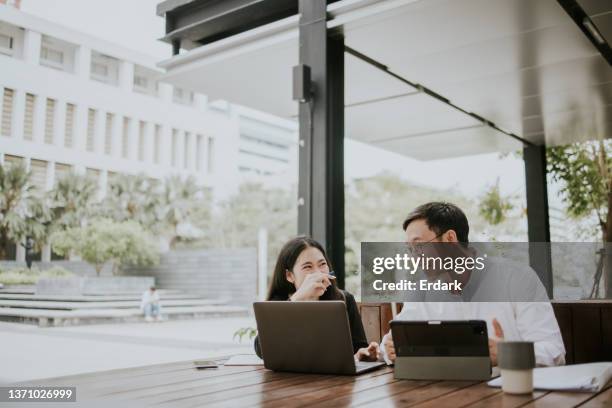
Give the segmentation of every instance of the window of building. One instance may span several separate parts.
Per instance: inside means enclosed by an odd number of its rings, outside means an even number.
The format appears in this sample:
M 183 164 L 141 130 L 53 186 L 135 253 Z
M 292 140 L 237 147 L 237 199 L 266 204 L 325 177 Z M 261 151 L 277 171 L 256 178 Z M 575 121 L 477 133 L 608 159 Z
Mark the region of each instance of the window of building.
M 104 153 L 110 155 L 112 152 L 112 137 L 113 129 L 114 115 L 111 113 L 107 113 L 106 116 L 105 130 L 105 134 Z
M 148 87 L 148 79 L 144 76 L 139 75 L 135 75 L 134 78 L 134 89 L 137 90 L 142 91 L 146 91 Z
M 200 172 L 202 170 L 203 152 L 204 144 L 203 142 L 204 136 L 200 134 L 199 133 L 196 137 L 196 171 Z
M 178 130 L 176 129 L 172 129 L 171 151 L 171 164 L 173 167 L 177 166 L 178 144 Z
M 75 104 L 68 103 L 66 107 L 65 131 L 64 147 L 71 148 L 73 145 L 74 125 L 75 107 Z
M 33 140 L 33 122 L 35 99 L 35 95 L 28 93 L 26 95 L 25 107 L 24 120 L 24 140 Z
M 155 126 L 155 130 L 154 153 L 154 163 L 156 164 L 160 164 L 160 149 L 161 145 L 162 129 L 161 125 L 156 124 Z
M 100 178 L 100 170 L 91 168 L 86 168 L 86 174 L 89 178 L 98 182 Z
M 75 56 L 78 45 L 71 43 L 43 34 L 41 37 L 41 42 L 39 55 L 40 65 L 67 72 L 74 72 L 75 64 Z
M 47 162 L 46 161 L 31 159 L 30 164 L 30 170 L 31 174 L 30 176 L 30 180 L 33 186 L 37 189 L 39 193 L 46 191 L 47 166 Z
M 13 37 L 6 34 L 4 34 L 0 33 L 0 53 L 7 55 L 12 56 L 14 51 L 14 39 Z
M 104 80 L 108 77 L 109 72 L 109 68 L 107 65 L 100 63 L 96 62 L 92 62 L 92 75 L 98 77 L 95 79 L 99 79 Z
M 154 96 L 157 94 L 157 79 L 160 74 L 158 71 L 136 64 L 134 65 L 133 88 L 135 92 L 136 92 Z
M 118 85 L 119 67 L 119 59 L 112 57 L 93 51 L 91 52 L 91 62 L 90 73 L 91 79 L 113 85 Z
M 56 163 L 55 168 L 55 178 L 56 182 L 62 179 L 68 175 L 71 171 L 71 166 L 67 164 L 60 163 Z
M 145 138 L 146 124 L 144 121 L 140 121 L 139 124 L 139 129 L 138 150 L 138 160 L 140 161 L 144 161 L 145 159 L 145 152 L 144 154 L 145 146 Z
M 14 91 L 8 88 L 4 88 L 3 97 L 3 105 L 1 125 L 1 131 L 2 135 L 10 137 L 12 133 L 12 121 L 13 111 L 14 95 Z
M 214 171 L 214 164 L 213 160 L 214 156 L 214 139 L 211 137 L 208 138 L 207 155 L 207 173 L 211 175 Z
M 54 138 L 54 123 L 55 117 L 56 101 L 47 97 L 46 110 L 45 123 L 44 142 L 48 144 L 53 144 Z
M 240 139 L 245 142 L 265 146 L 270 147 L 285 151 L 289 151 L 289 145 L 283 144 L 268 140 L 266 140 L 256 137 L 244 134 L 240 134 Z
M 94 151 L 95 138 L 96 118 L 96 110 L 89 108 L 88 111 L 87 133 L 86 144 L 86 150 L 92 152 Z
M 183 160 L 183 168 L 188 169 L 191 164 L 190 145 L 189 141 L 192 133 L 186 132 L 185 131 L 183 141 L 184 139 Z
M 192 105 L 194 100 L 194 93 L 175 86 L 174 88 L 173 86 L 173 101 L 176 103 L 187 105 Z
M 123 121 L 122 138 L 122 151 L 121 153 L 123 158 L 128 158 L 129 148 L 129 134 L 130 118 L 124 117 Z
M 288 159 L 282 158 L 277 157 L 266 154 L 261 153 L 245 149 L 239 149 L 239 153 L 250 156 L 252 156 L 268 160 L 271 160 L 284 163 L 288 163 L 289 161 Z
M 50 67 L 60 69 L 64 69 L 64 53 L 62 50 L 51 48 L 50 46 L 44 45 L 41 47 L 40 60 L 41 64 Z

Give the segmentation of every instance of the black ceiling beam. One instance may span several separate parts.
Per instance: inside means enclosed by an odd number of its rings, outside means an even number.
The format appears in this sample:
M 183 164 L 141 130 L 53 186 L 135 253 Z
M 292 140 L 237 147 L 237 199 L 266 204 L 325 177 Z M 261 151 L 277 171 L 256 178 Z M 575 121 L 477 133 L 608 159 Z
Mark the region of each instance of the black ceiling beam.
M 584 10 L 578 3 L 576 0 L 557 0 L 560 5 L 594 46 L 600 53 L 608 63 L 610 65 L 612 65 L 612 49 L 610 45 L 603 36 L 598 32 L 595 34 L 588 29 L 589 24 L 593 30 L 598 30 L 595 24 Z
M 166 35 L 161 39 L 172 44 L 175 48 L 176 54 L 183 43 L 191 42 L 200 45 L 207 44 L 298 14 L 298 0 L 167 0 L 157 5 L 157 14 L 166 18 Z M 328 0 L 328 4 L 338 0 Z
M 350 54 L 358 58 L 380 70 L 419 91 L 424 93 L 457 110 L 465 114 L 470 116 L 479 121 L 484 125 L 494 129 L 520 142 L 525 146 L 531 146 L 533 143 L 512 133 L 501 128 L 491 121 L 475 113 L 468 111 L 453 103 L 449 99 L 430 89 L 418 83 L 411 81 L 392 71 L 385 65 L 350 47 L 345 45 L 345 51 Z

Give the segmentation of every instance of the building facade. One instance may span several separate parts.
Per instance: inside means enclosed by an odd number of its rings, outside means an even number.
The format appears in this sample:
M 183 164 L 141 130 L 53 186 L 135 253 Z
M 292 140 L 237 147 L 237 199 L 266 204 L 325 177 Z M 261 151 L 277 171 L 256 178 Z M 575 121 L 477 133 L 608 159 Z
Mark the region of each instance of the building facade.
M 98 180 L 100 196 L 104 196 L 110 179 L 118 174 L 145 174 L 150 178 L 163 179 L 170 175 L 193 176 L 199 184 L 209 188 L 218 201 L 235 191 L 242 181 L 265 175 L 287 177 L 296 166 L 290 153 L 296 151 L 296 127 L 294 123 L 226 104 L 209 104 L 206 96 L 164 83 L 154 58 L 22 12 L 18 8 L 0 4 L 0 163 L 21 162 L 31 171 L 33 183 L 42 191 L 50 190 L 63 174 L 72 171 L 93 176 Z M 22 249 L 18 248 L 17 259 L 23 258 Z

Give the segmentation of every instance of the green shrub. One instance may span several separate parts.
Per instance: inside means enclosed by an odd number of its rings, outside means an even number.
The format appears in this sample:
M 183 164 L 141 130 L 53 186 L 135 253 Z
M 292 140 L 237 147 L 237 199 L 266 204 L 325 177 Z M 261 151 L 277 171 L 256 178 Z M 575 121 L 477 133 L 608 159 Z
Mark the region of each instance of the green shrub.
M 31 270 L 23 267 L 0 271 L 0 283 L 7 285 L 33 285 L 37 283 L 38 279 L 43 278 L 63 278 L 73 276 L 73 273 L 59 266 L 55 266 L 41 272 L 35 266 Z
M 0 272 L 0 283 L 7 285 L 26 285 L 35 284 L 38 279 L 38 275 L 33 273 L 21 273 L 18 271 L 11 270 L 9 271 Z

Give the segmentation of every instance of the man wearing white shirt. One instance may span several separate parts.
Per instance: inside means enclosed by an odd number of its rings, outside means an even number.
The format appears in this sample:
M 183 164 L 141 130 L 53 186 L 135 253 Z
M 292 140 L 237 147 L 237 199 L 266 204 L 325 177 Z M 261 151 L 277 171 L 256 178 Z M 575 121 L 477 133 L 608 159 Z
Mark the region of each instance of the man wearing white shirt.
M 534 341 L 536 364 L 542 366 L 561 365 L 565 363 L 565 349 L 558 324 L 544 287 L 535 273 L 530 267 L 517 264 L 509 264 L 507 260 L 492 258 L 487 264 L 486 273 L 474 269 L 465 273 L 455 275 L 454 278 L 462 283 L 462 290 L 458 292 L 437 294 L 433 293 L 421 294 L 420 302 L 406 302 L 396 320 L 486 320 L 489 336 L 489 347 L 492 364 L 497 365 L 497 342 L 503 340 Z M 431 202 L 418 207 L 407 217 L 403 224 L 406 235 L 406 242 L 410 245 L 443 242 L 460 244 L 467 253 L 469 225 L 464 212 L 453 204 L 436 202 Z M 395 349 L 390 331 L 383 337 L 381 351 L 383 358 L 389 365 L 395 360 Z M 498 299 L 519 299 L 522 301 L 479 301 L 479 299 L 490 300 L 491 291 L 501 291 Z M 511 268 L 512 274 L 504 273 Z M 523 299 L 534 299 L 530 303 Z
M 149 290 L 145 291 L 142 296 L 141 303 L 141 309 L 145 316 L 145 321 L 150 322 L 154 321 L 154 319 L 158 321 L 162 321 L 161 308 L 160 303 L 160 299 L 159 295 L 154 286 L 151 286 Z

